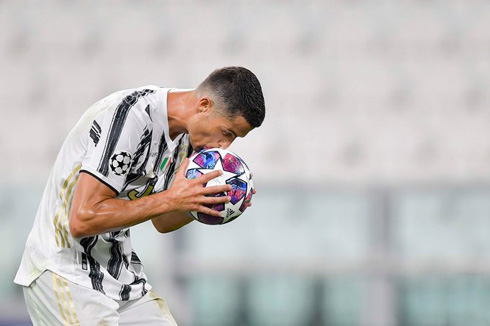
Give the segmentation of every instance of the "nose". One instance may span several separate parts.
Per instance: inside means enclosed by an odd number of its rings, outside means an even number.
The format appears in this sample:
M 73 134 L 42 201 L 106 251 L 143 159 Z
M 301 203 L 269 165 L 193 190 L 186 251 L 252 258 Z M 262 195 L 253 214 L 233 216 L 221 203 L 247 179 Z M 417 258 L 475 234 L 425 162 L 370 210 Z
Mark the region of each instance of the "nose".
M 227 149 L 231 144 L 231 141 L 222 141 L 220 142 L 219 143 L 219 147 L 223 149 Z

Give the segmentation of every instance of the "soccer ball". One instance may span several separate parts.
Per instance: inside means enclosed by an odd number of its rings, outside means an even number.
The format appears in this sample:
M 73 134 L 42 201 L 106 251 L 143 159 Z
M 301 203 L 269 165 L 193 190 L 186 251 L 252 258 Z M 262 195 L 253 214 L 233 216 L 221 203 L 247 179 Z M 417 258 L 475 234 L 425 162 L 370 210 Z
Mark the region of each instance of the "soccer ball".
M 190 157 L 189 165 L 186 171 L 186 177 L 189 179 L 194 179 L 204 174 L 217 170 L 223 170 L 223 175 L 209 181 L 205 186 L 211 186 L 229 184 L 233 187 L 231 191 L 219 193 L 213 196 L 230 196 L 232 200 L 228 203 L 224 203 L 211 205 L 209 207 L 220 212 L 220 217 L 217 217 L 195 211 L 191 212 L 192 217 L 201 223 L 215 225 L 229 223 L 235 219 L 243 213 L 247 207 L 247 203 L 251 202 L 253 185 L 252 180 L 252 175 L 246 163 L 237 155 L 230 151 L 218 148 L 211 148 L 197 153 Z
M 114 174 L 118 175 L 118 176 L 126 174 L 129 170 L 131 163 L 131 155 L 128 153 L 124 151 L 120 151 L 112 156 L 110 162 L 110 167 Z

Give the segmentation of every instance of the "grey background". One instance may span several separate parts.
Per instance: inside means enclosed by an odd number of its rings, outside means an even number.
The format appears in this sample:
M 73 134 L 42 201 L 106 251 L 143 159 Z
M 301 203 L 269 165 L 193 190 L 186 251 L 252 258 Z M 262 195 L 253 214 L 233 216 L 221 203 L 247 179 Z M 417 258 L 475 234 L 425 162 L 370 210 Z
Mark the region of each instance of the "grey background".
M 180 325 L 327 326 L 406 326 L 490 325 L 490 198 L 490 3 L 486 1 L 389 0 L 300 1 L 0 1 L 0 222 L 0 261 L 0 325 L 29 325 L 20 289 L 11 284 L 49 172 L 65 136 L 88 106 L 114 91 L 150 84 L 184 88 L 194 87 L 215 68 L 240 64 L 254 71 L 262 82 L 268 111 L 264 125 L 232 146 L 252 168 L 258 192 L 252 209 L 230 225 L 211 227 L 194 223 L 170 235 L 159 235 L 147 224 L 136 227 L 133 243 L 142 258 L 154 288 L 167 300 Z

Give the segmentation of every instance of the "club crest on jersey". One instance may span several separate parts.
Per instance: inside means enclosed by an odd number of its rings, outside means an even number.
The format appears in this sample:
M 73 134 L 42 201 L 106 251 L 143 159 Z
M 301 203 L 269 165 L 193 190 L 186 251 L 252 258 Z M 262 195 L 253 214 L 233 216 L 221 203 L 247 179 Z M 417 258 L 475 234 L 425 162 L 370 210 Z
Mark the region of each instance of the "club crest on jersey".
M 110 167 L 113 173 L 118 176 L 123 175 L 128 173 L 131 165 L 131 156 L 128 152 L 124 151 L 119 151 L 112 156 L 110 160 Z

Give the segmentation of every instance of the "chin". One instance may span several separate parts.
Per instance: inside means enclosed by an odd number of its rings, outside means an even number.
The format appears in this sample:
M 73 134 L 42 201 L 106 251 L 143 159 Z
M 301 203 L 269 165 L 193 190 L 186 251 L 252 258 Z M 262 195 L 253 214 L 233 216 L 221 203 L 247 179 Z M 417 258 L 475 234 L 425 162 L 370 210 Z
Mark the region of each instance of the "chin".
M 197 145 L 199 144 L 194 143 L 192 139 L 190 139 L 189 138 L 190 144 L 195 152 L 199 152 L 202 148 L 202 145 Z
M 208 149 L 213 148 L 212 146 L 202 145 L 197 145 L 199 144 L 194 145 L 191 140 L 191 144 L 195 152 L 200 152 L 200 151 Z

